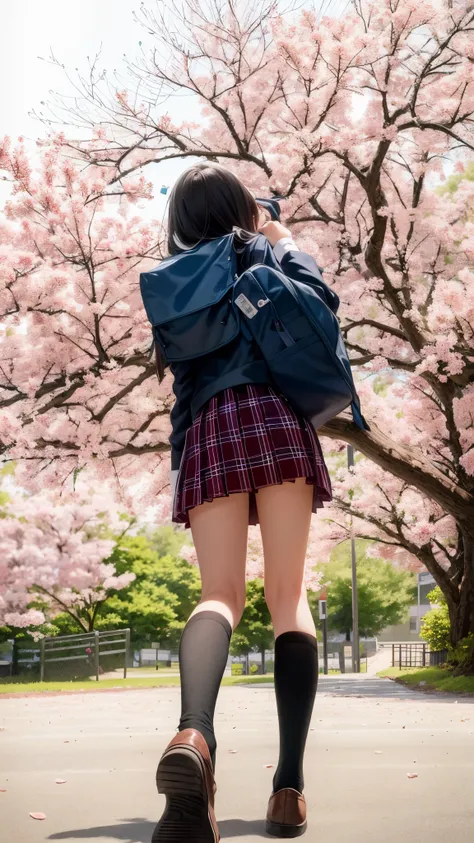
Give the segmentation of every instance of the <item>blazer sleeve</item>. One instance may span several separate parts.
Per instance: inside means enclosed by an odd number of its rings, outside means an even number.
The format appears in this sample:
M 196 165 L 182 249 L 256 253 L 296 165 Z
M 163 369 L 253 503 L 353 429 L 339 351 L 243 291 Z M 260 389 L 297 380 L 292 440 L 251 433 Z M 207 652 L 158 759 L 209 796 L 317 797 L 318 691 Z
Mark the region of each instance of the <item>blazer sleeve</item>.
M 281 269 L 290 279 L 308 284 L 314 288 L 329 307 L 333 313 L 337 312 L 339 305 L 339 297 L 323 280 L 322 271 L 312 256 L 296 248 L 292 249 L 290 244 L 286 245 L 284 252 L 279 262 L 269 242 L 263 235 L 259 235 L 250 242 L 240 256 L 240 273 L 255 263 L 263 263 L 276 269 Z
M 187 429 L 192 425 L 191 404 L 191 400 L 193 393 L 193 376 L 191 367 L 185 363 L 170 364 L 170 369 L 174 377 L 173 389 L 176 399 L 171 414 L 172 433 L 169 438 L 171 446 L 171 472 L 179 471 L 182 456 L 184 449 Z
M 290 279 L 308 284 L 314 288 L 325 302 L 335 315 L 339 307 L 340 301 L 336 293 L 324 282 L 321 270 L 312 256 L 302 251 L 290 249 L 283 254 L 281 261 L 281 268 Z

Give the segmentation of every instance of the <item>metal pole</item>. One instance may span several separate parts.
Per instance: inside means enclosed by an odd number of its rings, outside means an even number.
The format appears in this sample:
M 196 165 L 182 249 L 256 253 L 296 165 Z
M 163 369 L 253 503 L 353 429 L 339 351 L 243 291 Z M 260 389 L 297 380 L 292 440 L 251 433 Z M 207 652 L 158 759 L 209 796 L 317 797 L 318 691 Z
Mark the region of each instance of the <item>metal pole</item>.
M 326 588 L 324 588 L 319 599 L 319 617 L 322 622 L 323 644 L 323 666 L 324 674 L 328 676 L 328 648 L 327 625 L 327 593 Z
M 324 675 L 328 675 L 328 642 L 327 615 L 327 611 L 325 617 L 323 620 L 323 626 L 322 630 L 323 632 L 323 649 L 324 671 Z
M 45 639 L 43 638 L 40 642 L 40 681 L 42 682 L 44 681 L 45 663 Z
M 95 648 L 94 655 L 95 665 L 96 681 L 99 681 L 99 632 L 94 630 L 94 642 Z
M 357 575 L 356 549 L 354 533 L 351 519 L 351 556 L 352 578 L 352 611 L 353 623 L 352 646 L 352 668 L 355 673 L 360 673 L 360 654 L 359 635 L 358 612 Z M 347 445 L 347 459 L 349 468 L 354 467 L 354 450 L 352 445 Z
M 129 657 L 130 647 L 130 629 L 125 629 L 125 648 L 124 671 L 124 679 L 128 678 L 127 677 L 127 665 Z
M 421 590 L 420 575 L 418 572 L 417 579 L 418 583 L 417 584 L 418 599 L 417 616 L 417 630 L 418 636 L 420 632 L 421 620 Z

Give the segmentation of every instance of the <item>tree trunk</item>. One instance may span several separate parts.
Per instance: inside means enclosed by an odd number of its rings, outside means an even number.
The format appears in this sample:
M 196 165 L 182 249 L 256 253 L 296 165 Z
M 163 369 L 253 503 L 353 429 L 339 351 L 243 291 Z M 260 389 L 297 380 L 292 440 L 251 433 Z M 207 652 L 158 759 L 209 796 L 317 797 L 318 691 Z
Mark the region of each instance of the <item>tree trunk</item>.
M 463 532 L 464 569 L 458 591 L 459 599 L 454 601 L 451 594 L 445 594 L 449 611 L 451 626 L 451 646 L 455 647 L 470 634 L 474 634 L 474 536 Z M 474 648 L 468 672 L 474 673 Z
M 265 667 L 265 653 L 266 651 L 264 646 L 261 650 L 261 661 L 262 675 L 265 675 L 266 672 Z

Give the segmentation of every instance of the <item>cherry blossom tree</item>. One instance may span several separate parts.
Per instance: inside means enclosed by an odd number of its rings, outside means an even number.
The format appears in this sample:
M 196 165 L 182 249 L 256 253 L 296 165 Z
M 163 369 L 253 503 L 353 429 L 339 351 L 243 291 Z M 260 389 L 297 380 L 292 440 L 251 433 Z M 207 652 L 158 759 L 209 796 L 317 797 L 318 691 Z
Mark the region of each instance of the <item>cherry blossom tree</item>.
M 103 495 L 84 498 L 78 494 L 68 502 L 50 494 L 38 494 L 30 497 L 14 496 L 0 518 L 0 623 L 20 628 L 39 627 L 64 611 L 86 632 L 93 630 L 98 610 L 109 595 L 128 586 L 136 576 L 128 573 L 117 575 L 114 565 L 106 562 L 120 537 L 133 522 L 133 518 L 123 521 Z
M 130 215 L 130 205 L 150 195 L 145 175 L 150 164 L 188 158 L 224 162 L 258 192 L 283 196 L 283 218 L 302 247 L 316 256 L 341 298 L 341 326 L 354 366 L 370 431 L 359 431 L 343 415 L 324 427 L 321 434 L 351 443 L 372 462 L 337 481 L 342 510 L 358 519 L 358 527 L 413 554 L 427 566 L 446 595 L 454 643 L 474 630 L 474 304 L 472 207 L 474 183 L 466 178 L 454 193 L 440 191 L 447 165 L 463 173 L 474 151 L 474 11 L 467 1 L 355 0 L 340 19 L 320 18 L 312 9 L 281 16 L 274 4 L 242 4 L 213 0 L 204 8 L 195 0 L 185 0 L 183 7 L 142 7 L 138 15 L 149 41 L 129 64 L 130 81 L 116 86 L 94 61 L 88 77 L 69 78 L 75 87 L 74 105 L 58 96 L 47 116 L 55 132 L 65 123 L 80 129 L 85 141 L 68 141 L 71 131 L 54 135 L 45 148 L 43 170 L 34 174 L 21 151 L 4 149 L 2 163 L 16 187 L 1 234 L 4 323 L 1 358 L 3 375 L 5 448 L 48 482 L 64 482 L 77 468 L 93 465 L 103 477 L 112 472 L 132 498 L 151 500 L 162 486 L 170 382 L 157 386 L 145 349 L 150 336 L 136 296 L 138 267 L 161 257 L 162 230 Z M 200 120 L 176 122 L 166 111 L 170 96 L 200 104 Z M 39 366 L 32 379 L 31 349 Z
M 150 332 L 142 309 L 137 280 L 140 265 L 155 265 L 161 255 L 162 231 L 159 222 L 144 223 L 134 205 L 140 196 L 148 196 L 149 186 L 142 175 L 111 196 L 107 185 L 112 176 L 110 170 L 82 166 L 68 157 L 66 139 L 59 137 L 40 148 L 40 166 L 33 172 L 22 144 L 12 149 L 7 139 L 0 153 L 0 160 L 14 187 L 0 227 L 2 333 L 0 357 L 2 398 L 2 438 L 4 447 L 15 446 L 8 455 L 19 460 L 16 476 L 20 485 L 25 474 L 38 476 L 37 490 L 47 483 L 53 488 L 69 480 L 71 487 L 78 471 L 87 465 L 100 480 L 120 478 L 119 486 L 125 498 L 137 477 L 150 486 L 150 498 L 156 498 L 167 483 L 166 472 L 160 472 L 161 452 L 166 451 L 170 400 L 169 378 L 158 396 L 150 353 Z M 145 478 L 135 458 L 148 455 Z

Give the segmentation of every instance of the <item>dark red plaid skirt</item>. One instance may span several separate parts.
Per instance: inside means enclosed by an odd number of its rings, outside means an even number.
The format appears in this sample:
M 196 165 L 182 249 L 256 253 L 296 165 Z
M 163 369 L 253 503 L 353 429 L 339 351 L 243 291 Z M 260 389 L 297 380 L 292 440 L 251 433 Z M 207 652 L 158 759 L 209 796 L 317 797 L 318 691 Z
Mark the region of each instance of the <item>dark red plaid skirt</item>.
M 186 436 L 186 442 L 177 483 L 173 516 L 173 521 L 189 525 L 189 510 L 205 502 L 234 493 L 250 492 L 250 510 L 249 523 L 254 525 L 258 523 L 255 495 L 260 488 L 305 477 L 308 484 L 314 486 L 313 511 L 332 499 L 331 484 L 318 439 L 310 423 L 296 414 L 284 397 L 277 395 L 271 387 L 263 385 L 246 385 L 224 390 L 212 398 L 198 413 Z

